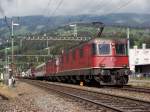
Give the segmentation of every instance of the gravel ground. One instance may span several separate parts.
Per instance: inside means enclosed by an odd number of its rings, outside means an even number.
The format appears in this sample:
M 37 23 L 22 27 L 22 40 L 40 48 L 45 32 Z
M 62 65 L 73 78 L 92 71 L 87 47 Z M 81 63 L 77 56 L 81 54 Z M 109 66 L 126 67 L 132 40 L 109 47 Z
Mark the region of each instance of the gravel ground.
M 8 97 L 9 97 L 9 100 L 2 100 L 0 97 L 0 112 L 93 112 L 95 111 L 90 109 L 89 107 L 93 107 L 87 105 L 88 108 L 86 108 L 84 103 L 80 103 L 70 99 L 58 95 L 52 92 L 49 92 L 28 84 L 23 82 L 17 81 L 16 87 L 12 88 L 11 88 L 0 86 L 0 94 L 1 92 L 4 94 Z M 95 88 L 80 86 L 70 85 L 77 88 L 87 89 L 101 92 L 106 93 L 129 97 L 150 101 L 150 95 L 148 94 L 132 92 L 127 92 L 127 91 L 111 89 L 103 88 Z M 96 111 L 94 112 L 107 112 L 103 109 L 99 109 L 100 110 Z M 65 84 L 61 84 L 63 85 L 70 86 L 66 84 Z M 47 82 L 50 83 L 52 82 Z
M 8 98 L 9 96 L 9 100 L 0 100 L 0 112 L 107 112 L 102 109 L 100 109 L 97 111 L 92 110 L 92 111 L 88 108 L 86 109 L 84 105 L 84 104 L 77 102 L 67 98 L 64 98 L 56 94 L 50 92 L 46 92 L 46 91 L 31 85 L 21 82 L 17 81 L 16 87 L 12 88 L 3 87 L 5 88 L 1 89 L 0 87 L 0 93 L 2 92 L 1 90 L 3 90 L 3 94 L 5 93 Z M 16 94 L 14 95 L 11 94 Z
M 0 101 L 3 100 L 3 99 L 0 95 Z
M 140 93 L 128 91 L 116 89 L 106 88 L 108 87 L 104 88 L 100 88 L 90 87 L 81 86 L 71 85 L 63 84 L 61 85 L 76 87 L 74 88 L 79 88 L 87 90 L 87 89 L 90 90 L 94 91 L 99 92 L 110 94 L 119 96 L 123 96 L 127 97 L 134 98 L 141 100 L 148 101 L 150 102 L 150 95 L 147 93 Z M 59 83 L 54 83 L 57 84 L 61 84 Z M 52 82 L 47 82 L 50 83 Z

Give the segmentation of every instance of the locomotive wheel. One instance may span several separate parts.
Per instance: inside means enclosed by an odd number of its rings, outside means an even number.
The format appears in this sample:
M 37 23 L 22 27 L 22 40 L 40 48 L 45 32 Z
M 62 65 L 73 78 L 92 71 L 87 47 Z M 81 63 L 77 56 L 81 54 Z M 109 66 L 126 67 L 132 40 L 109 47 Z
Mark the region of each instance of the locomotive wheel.
M 70 79 L 73 84 L 76 84 L 77 82 L 75 79 L 75 77 L 71 76 Z
M 127 84 L 128 80 L 128 79 L 123 76 L 118 79 L 120 80 L 117 80 L 117 85 L 122 87 L 123 85 Z

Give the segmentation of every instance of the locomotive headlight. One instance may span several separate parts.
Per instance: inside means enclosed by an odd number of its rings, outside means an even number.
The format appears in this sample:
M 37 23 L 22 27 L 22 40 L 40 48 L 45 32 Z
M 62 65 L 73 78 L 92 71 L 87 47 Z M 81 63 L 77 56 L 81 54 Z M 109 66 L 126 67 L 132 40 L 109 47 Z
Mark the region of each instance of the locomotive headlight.
M 123 64 L 123 67 L 127 68 L 128 65 L 127 64 Z
M 100 67 L 105 67 L 105 64 L 99 64 Z

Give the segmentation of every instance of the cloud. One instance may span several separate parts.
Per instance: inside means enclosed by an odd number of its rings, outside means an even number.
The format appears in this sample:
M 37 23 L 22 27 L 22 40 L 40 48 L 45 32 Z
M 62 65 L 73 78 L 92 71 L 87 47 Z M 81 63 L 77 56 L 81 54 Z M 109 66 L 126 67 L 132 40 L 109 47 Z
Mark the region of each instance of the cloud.
M 38 0 L 0 0 L 0 15 L 2 16 L 6 15 L 7 16 L 16 16 L 35 15 L 44 15 L 48 16 L 61 15 L 69 15 L 88 14 L 95 14 L 99 15 L 103 14 L 114 13 L 126 12 L 133 13 L 133 12 L 138 13 L 148 13 L 150 12 L 150 8 L 149 3 L 150 5 L 150 0 L 81 0 Z
M 3 1 L 5 0 L 0 0 L 0 13 L 3 17 L 5 15 L 5 11 L 7 7 L 4 6 L 5 3 L 9 4 L 14 2 L 14 0 L 7 0 Z
M 4 15 L 4 11 L 2 5 L 2 1 L 0 0 L 0 14 L 3 15 Z

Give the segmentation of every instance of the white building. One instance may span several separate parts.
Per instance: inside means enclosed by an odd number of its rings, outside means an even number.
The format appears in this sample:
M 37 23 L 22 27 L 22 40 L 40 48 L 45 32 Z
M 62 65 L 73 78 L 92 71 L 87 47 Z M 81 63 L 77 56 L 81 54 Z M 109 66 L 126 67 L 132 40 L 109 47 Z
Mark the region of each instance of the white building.
M 150 49 L 146 49 L 146 44 L 143 44 L 141 49 L 138 49 L 137 45 L 136 47 L 135 45 L 133 49 L 130 49 L 129 53 L 129 57 L 130 69 L 135 72 L 138 73 L 150 73 Z

